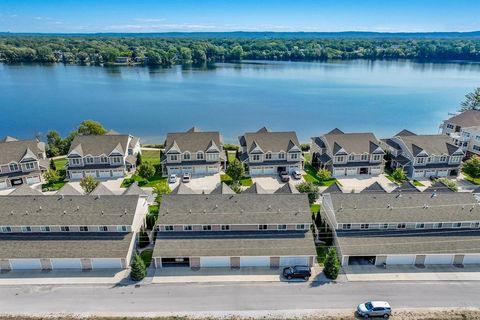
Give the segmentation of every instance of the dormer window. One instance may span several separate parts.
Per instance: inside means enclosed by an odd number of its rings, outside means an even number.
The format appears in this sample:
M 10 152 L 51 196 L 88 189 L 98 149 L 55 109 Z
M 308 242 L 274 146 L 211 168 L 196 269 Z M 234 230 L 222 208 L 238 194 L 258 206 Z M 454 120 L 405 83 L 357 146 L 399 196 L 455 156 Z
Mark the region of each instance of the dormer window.
M 185 152 L 187 153 L 184 153 L 183 158 L 185 160 L 190 160 L 191 158 L 191 156 L 189 152 Z
M 354 154 L 350 154 L 348 157 L 349 162 L 350 161 L 354 161 L 355 159 L 355 155 Z
M 197 160 L 203 160 L 204 159 L 204 155 L 203 152 L 197 152 Z
M 87 157 L 86 156 L 85 160 L 87 164 L 93 164 L 94 162 L 94 161 L 93 157 L 89 157 L 91 156 Z
M 439 161 L 440 162 L 446 162 L 447 158 L 446 156 L 440 156 Z
M 278 156 L 279 159 L 285 159 L 285 153 L 284 152 L 280 152 Z
M 121 158 L 119 157 L 113 157 L 112 160 L 113 163 L 121 163 Z
M 29 162 L 25 163 L 25 169 L 28 170 L 33 170 L 35 169 L 35 165 L 34 162 Z
M 373 155 L 373 161 L 380 161 L 381 159 L 381 155 L 375 154 L 377 155 Z
M 18 171 L 19 169 L 18 164 L 14 163 L 10 163 L 9 167 L 10 171 Z
M 70 163 L 73 165 L 79 165 L 81 164 L 81 160 L 77 158 L 73 158 L 75 159 L 70 159 Z
M 368 159 L 368 154 L 362 154 L 361 157 L 362 162 L 363 161 L 367 161 Z
M 335 158 L 336 162 L 343 162 L 344 160 L 344 156 L 336 156 Z
M 173 161 L 177 161 L 177 159 L 178 159 L 176 154 L 172 155 L 170 155 L 170 160 Z
M 418 158 L 417 159 L 417 164 L 424 164 L 425 162 L 425 158 L 424 157 L 420 157 Z
M 260 155 L 255 154 L 255 155 L 252 156 L 253 160 L 255 161 L 259 161 L 260 159 Z
M 272 159 L 272 155 L 270 152 L 265 155 L 265 159 L 270 160 Z
M 108 158 L 105 156 L 101 156 L 100 158 L 100 162 L 103 163 L 108 163 Z
M 291 155 L 291 159 L 298 159 L 298 154 L 296 153 L 292 153 Z

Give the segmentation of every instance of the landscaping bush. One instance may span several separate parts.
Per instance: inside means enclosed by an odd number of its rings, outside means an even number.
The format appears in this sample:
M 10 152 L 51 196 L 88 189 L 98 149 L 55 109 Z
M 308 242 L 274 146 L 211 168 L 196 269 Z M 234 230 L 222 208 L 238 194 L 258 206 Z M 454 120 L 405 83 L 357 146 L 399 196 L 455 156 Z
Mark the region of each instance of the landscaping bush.
M 144 186 L 149 183 L 149 180 L 148 180 L 144 178 L 140 178 L 142 179 L 137 179 L 137 183 L 139 187 Z
M 228 165 L 225 173 L 233 179 L 231 180 L 238 182 L 243 177 L 245 173 L 245 169 L 242 163 L 237 159 L 233 160 L 235 161 L 229 163 Z
M 98 185 L 99 183 L 100 182 L 91 176 L 87 176 L 87 177 L 82 178 L 80 182 L 80 185 L 85 193 L 88 194 L 90 194 Z
M 138 253 L 135 253 L 132 261 L 131 266 L 130 278 L 135 281 L 139 281 L 145 278 L 146 274 L 146 267 L 144 262 Z
M 150 244 L 150 240 L 146 231 L 142 228 L 140 231 L 138 237 L 139 235 L 138 246 L 141 248 L 143 248 L 149 245 Z
M 480 157 L 473 155 L 470 159 L 465 161 L 462 169 L 464 173 L 465 173 L 473 179 L 477 179 L 480 178 Z
M 241 193 L 242 189 L 241 191 L 241 187 L 239 183 L 237 182 L 235 182 L 231 184 L 230 187 L 234 192 L 238 194 L 239 193 Z
M 449 178 L 439 178 L 438 181 L 442 183 L 452 190 L 454 191 L 458 191 L 458 186 L 456 182 L 448 179 Z
M 331 173 L 328 169 L 322 168 L 323 169 L 319 169 L 317 173 L 317 177 L 322 181 L 330 180 L 331 178 Z
M 310 205 L 311 204 L 313 204 L 319 197 L 319 191 L 318 186 L 314 185 L 312 182 L 303 182 L 299 184 L 296 187 L 300 193 L 307 193 Z
M 141 165 L 142 163 L 142 156 L 140 152 L 137 154 L 136 165 L 137 167 Z
M 223 147 L 224 150 L 229 151 L 236 151 L 240 148 L 239 147 L 238 145 L 230 144 L 224 144 Z
M 154 166 L 150 163 L 146 161 L 140 165 L 137 170 L 139 176 L 145 179 L 146 179 L 150 178 L 154 176 L 156 171 Z
M 396 181 L 394 182 L 398 182 L 400 183 L 407 180 L 407 176 L 405 172 L 402 168 L 396 168 L 391 174 L 390 176 Z
M 301 150 L 304 152 L 306 152 L 310 150 L 310 144 L 301 144 Z
M 336 251 L 337 250 L 333 247 L 328 250 L 328 251 L 324 264 L 324 269 L 323 271 L 326 277 L 330 279 L 335 280 L 338 276 L 340 268 L 340 262 L 337 255 Z
M 44 173 L 44 178 L 48 184 L 52 184 L 60 180 L 61 178 L 58 172 L 58 171 L 50 169 Z
M 153 230 L 155 225 L 156 220 L 156 216 L 154 214 L 150 213 L 146 215 L 146 226 L 148 230 Z
M 169 187 L 166 183 L 159 183 L 153 187 L 153 192 L 155 195 L 155 201 L 159 206 L 161 203 L 161 201 L 164 194 L 169 194 L 171 191 Z

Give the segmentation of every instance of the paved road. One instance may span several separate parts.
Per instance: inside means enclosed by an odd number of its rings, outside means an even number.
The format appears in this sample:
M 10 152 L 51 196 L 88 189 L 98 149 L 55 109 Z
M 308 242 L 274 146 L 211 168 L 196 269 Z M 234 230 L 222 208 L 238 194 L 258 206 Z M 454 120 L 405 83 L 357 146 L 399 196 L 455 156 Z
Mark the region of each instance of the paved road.
M 133 286 L 116 287 L 98 286 L 44 286 L 0 287 L 0 314 L 45 314 L 49 313 L 121 315 L 163 315 L 171 313 L 184 314 L 240 314 L 261 315 L 273 310 L 301 314 L 323 309 L 351 309 L 358 303 L 368 299 L 384 299 L 389 301 L 394 308 L 466 307 L 480 307 L 480 282 L 439 282 L 409 283 L 405 282 L 387 283 L 373 283 L 347 282 L 346 283 L 330 284 L 283 283 L 203 284 L 150 285 L 137 288 Z

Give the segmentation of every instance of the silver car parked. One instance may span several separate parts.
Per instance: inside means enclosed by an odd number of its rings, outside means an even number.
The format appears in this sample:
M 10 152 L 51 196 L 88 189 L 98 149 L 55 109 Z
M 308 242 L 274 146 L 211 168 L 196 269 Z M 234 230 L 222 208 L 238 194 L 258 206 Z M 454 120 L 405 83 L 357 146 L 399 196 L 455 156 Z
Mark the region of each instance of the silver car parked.
M 388 302 L 382 301 L 370 301 L 358 305 L 357 309 L 357 313 L 358 315 L 366 318 L 371 317 L 378 317 L 389 318 L 391 314 L 391 308 Z

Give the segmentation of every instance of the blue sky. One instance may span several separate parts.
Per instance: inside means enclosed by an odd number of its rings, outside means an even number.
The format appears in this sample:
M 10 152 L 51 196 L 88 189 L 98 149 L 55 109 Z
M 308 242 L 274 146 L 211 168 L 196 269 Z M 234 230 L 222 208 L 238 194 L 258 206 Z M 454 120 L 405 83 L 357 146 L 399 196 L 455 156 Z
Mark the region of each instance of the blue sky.
M 0 32 L 120 32 L 206 31 L 214 32 L 221 31 L 354 31 L 411 32 L 434 31 L 467 31 L 480 30 L 480 1 L 476 0 L 382 0 L 253 0 L 232 1 L 228 0 L 144 0 L 140 1 L 64 0 L 0 0 Z

